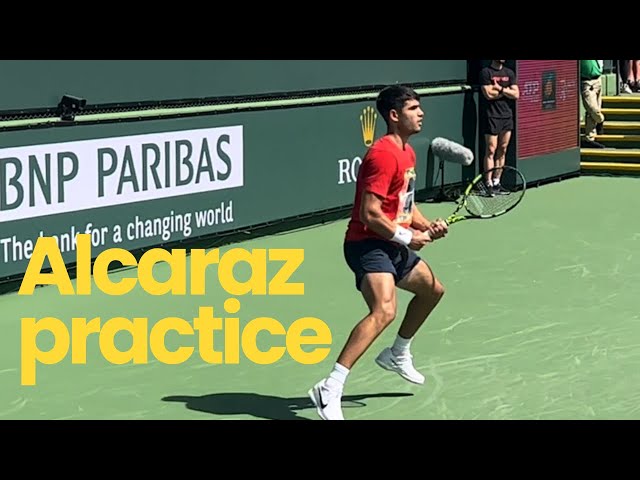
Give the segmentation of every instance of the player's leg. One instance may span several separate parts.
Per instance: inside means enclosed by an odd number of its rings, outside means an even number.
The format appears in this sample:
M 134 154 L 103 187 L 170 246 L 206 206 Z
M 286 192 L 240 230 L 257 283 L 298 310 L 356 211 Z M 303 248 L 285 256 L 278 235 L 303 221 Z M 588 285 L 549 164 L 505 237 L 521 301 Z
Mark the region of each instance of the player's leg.
M 348 264 L 355 274 L 357 288 L 361 293 L 367 305 L 369 312 L 353 329 L 328 377 L 321 380 L 308 391 L 320 417 L 327 420 L 342 420 L 343 416 L 340 403 L 345 382 L 352 367 L 367 350 L 375 340 L 394 319 L 396 312 L 395 268 L 390 257 L 399 249 L 382 241 L 364 241 L 345 245 L 345 255 Z
M 404 274 L 397 284 L 398 287 L 415 294 L 408 306 L 393 345 L 383 350 L 376 359 L 377 364 L 386 369 L 397 373 L 410 382 L 418 384 L 424 384 L 424 376 L 414 368 L 410 348 L 411 342 L 422 325 L 436 307 L 444 295 L 444 288 L 440 281 L 436 278 L 428 264 L 417 256 L 414 252 L 409 250 L 408 258 L 404 266 Z
M 367 273 L 363 278 L 361 285 L 361 291 L 367 305 L 369 312 L 353 329 L 343 349 L 338 357 L 337 362 L 350 370 L 353 366 L 377 338 L 396 317 L 396 292 L 394 275 L 386 272 L 378 272 L 376 273 Z
M 502 127 L 497 139 L 497 147 L 495 157 L 495 168 L 498 169 L 494 171 L 493 180 L 494 193 L 503 194 L 510 193 L 501 186 L 502 167 L 504 167 L 506 160 L 506 154 L 512 134 L 513 123 L 511 119 L 504 119 L 502 122 Z
M 485 175 L 485 184 L 488 189 L 488 193 L 492 194 L 492 180 L 490 171 L 494 168 L 495 162 L 495 156 L 498 140 L 498 133 L 495 127 L 496 119 L 487 119 L 487 128 L 484 133 L 485 143 L 484 169 Z

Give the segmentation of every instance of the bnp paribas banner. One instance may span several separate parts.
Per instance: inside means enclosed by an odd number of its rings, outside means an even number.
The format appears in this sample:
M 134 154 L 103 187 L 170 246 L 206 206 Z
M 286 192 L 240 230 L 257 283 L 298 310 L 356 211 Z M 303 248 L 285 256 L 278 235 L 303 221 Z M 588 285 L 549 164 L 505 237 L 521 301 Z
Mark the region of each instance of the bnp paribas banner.
M 243 125 L 227 126 L 46 144 L 0 149 L 0 241 L 1 275 L 10 275 L 22 273 L 39 237 L 54 236 L 67 263 L 75 263 L 76 237 L 80 232 L 90 234 L 95 255 L 105 248 L 114 247 L 129 249 L 189 238 L 233 226 L 235 219 L 232 192 L 242 188 L 244 183 Z M 191 203 L 192 195 L 209 195 L 213 192 L 228 192 L 211 201 Z
M 100 139 L 4 149 L 0 161 L 0 222 L 24 219 L 35 219 L 39 217 L 180 196 L 189 194 L 241 187 L 243 183 L 243 128 L 234 126 Z M 127 234 L 129 241 L 135 234 Z
M 0 133 L 0 237 L 0 278 L 24 274 L 38 237 L 55 237 L 66 264 L 76 263 L 76 234 L 90 233 L 93 259 L 103 250 L 115 247 L 130 250 L 163 245 L 351 204 L 359 165 L 369 145 L 385 131 L 384 121 L 375 113 L 373 101 L 357 103 L 202 116 L 197 117 L 29 130 Z M 418 173 L 423 172 L 429 135 L 426 131 L 411 140 L 418 153 Z M 459 129 L 459 118 L 439 116 L 437 134 L 445 135 L 447 129 Z M 462 104 L 461 99 L 438 99 L 433 116 L 438 119 L 437 110 L 452 110 L 451 102 Z M 421 188 L 425 183 L 420 176 L 416 187 Z

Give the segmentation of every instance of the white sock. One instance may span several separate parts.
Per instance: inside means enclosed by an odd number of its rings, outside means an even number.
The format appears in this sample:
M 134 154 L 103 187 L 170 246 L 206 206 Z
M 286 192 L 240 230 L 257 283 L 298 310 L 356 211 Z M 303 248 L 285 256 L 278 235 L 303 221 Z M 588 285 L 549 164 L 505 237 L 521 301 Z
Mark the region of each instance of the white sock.
M 410 350 L 410 345 L 413 338 L 406 339 L 402 337 L 398 334 L 396 337 L 395 341 L 391 348 L 393 354 L 397 356 L 401 356 L 403 354 L 408 354 Z
M 500 182 L 498 178 L 494 178 L 493 181 L 493 186 L 497 186 L 501 183 Z
M 333 368 L 326 381 L 325 384 L 329 389 L 342 391 L 348 375 L 350 371 L 349 369 L 338 363 L 336 363 Z

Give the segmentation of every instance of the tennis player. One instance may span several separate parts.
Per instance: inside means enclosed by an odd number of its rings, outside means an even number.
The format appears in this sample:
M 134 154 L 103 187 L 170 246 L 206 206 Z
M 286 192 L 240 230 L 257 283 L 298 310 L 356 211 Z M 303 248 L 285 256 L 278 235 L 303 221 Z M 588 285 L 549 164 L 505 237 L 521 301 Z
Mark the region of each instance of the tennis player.
M 427 244 L 446 235 L 448 226 L 441 219 L 431 222 L 421 214 L 414 203 L 416 155 L 408 140 L 411 136 L 421 131 L 424 113 L 421 108 L 419 95 L 413 89 L 400 85 L 393 85 L 382 90 L 377 99 L 377 110 L 387 123 L 387 133 L 373 144 L 367 152 L 358 172 L 354 205 L 344 240 L 344 258 L 355 276 L 355 285 L 368 305 L 369 313 L 354 327 L 330 374 L 313 386 L 308 393 L 323 420 L 344 420 L 341 403 L 344 386 L 350 371 L 358 360 L 396 317 L 396 287 L 414 294 L 403 319 L 394 343 L 380 352 L 375 361 L 381 367 L 415 384 L 423 384 L 426 378 L 414 368 L 410 346 L 418 330 L 442 298 L 444 289 L 427 264 L 415 253 Z

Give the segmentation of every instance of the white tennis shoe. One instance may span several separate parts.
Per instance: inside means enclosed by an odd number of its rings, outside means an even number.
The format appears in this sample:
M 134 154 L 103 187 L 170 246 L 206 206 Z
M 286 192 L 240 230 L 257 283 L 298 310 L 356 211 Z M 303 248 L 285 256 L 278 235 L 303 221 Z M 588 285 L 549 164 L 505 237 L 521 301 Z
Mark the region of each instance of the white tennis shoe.
M 409 353 L 399 356 L 394 355 L 391 348 L 387 347 L 381 352 L 375 360 L 378 365 L 386 370 L 395 372 L 408 381 L 413 383 L 422 385 L 425 381 L 425 377 L 414 368 L 411 354 Z
M 316 407 L 318 415 L 325 420 L 344 420 L 341 404 L 342 391 L 327 388 L 325 384 L 326 379 L 323 379 L 311 388 L 307 393 Z

